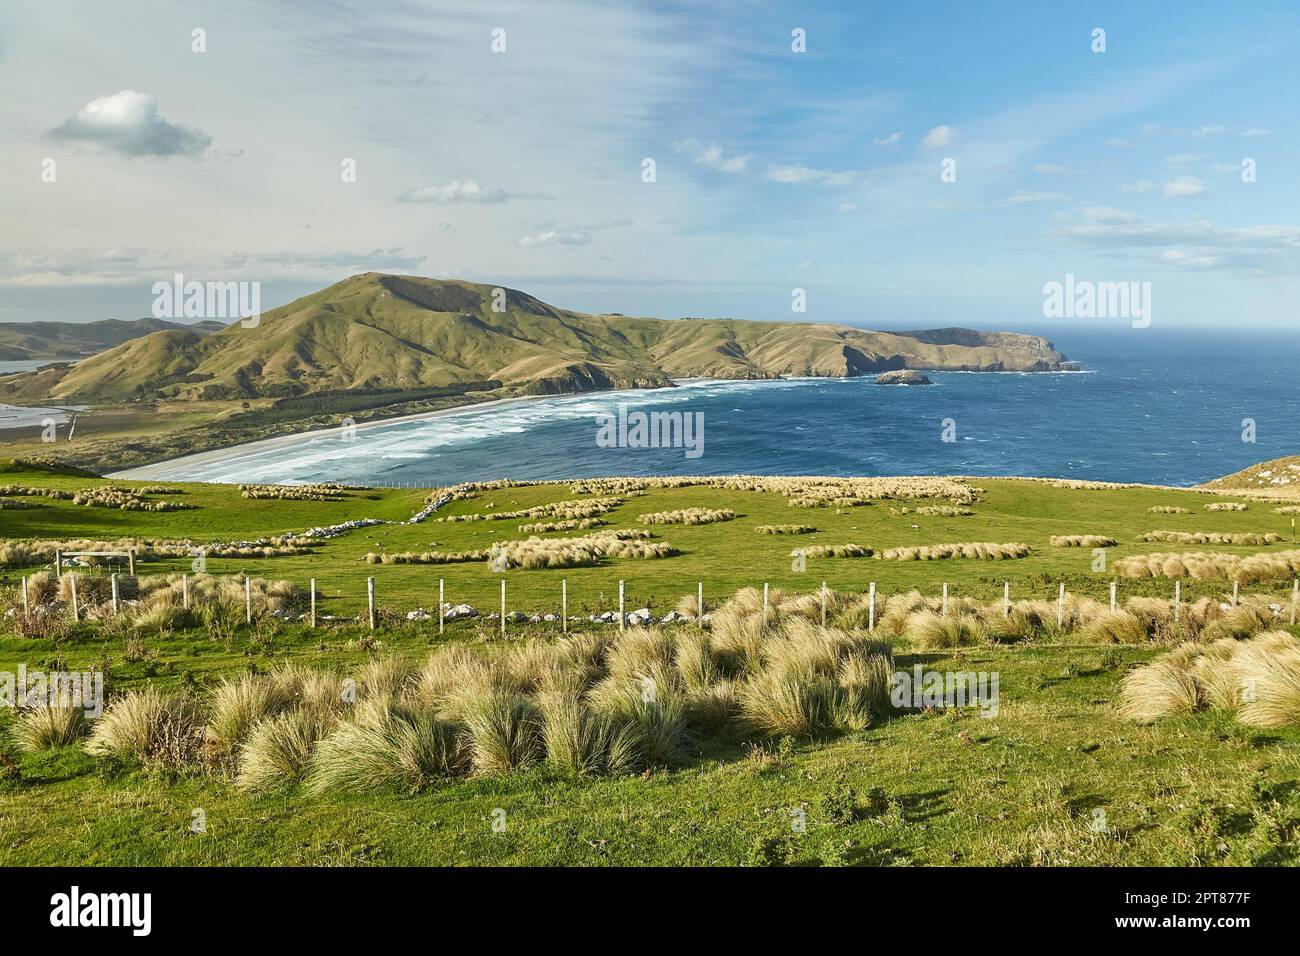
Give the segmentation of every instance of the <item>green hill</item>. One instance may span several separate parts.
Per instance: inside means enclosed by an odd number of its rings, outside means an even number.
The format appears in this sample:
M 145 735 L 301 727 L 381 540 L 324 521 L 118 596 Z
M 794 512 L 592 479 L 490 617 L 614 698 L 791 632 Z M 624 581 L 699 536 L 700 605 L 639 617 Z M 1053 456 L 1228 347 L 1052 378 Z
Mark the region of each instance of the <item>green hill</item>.
M 0 360 L 7 361 L 76 359 L 86 357 L 135 339 L 162 331 L 180 329 L 200 333 L 210 333 L 224 328 L 224 323 L 208 321 L 188 325 L 152 318 L 133 320 L 106 320 L 87 323 L 56 322 L 0 323 Z
M 264 314 L 254 329 L 235 323 L 210 336 L 174 327 L 133 339 L 74 365 L 0 378 L 0 400 L 23 401 L 56 399 L 96 402 L 172 399 L 215 400 L 298 395 L 352 389 L 414 389 L 494 380 L 522 392 L 538 394 L 611 388 L 664 386 L 676 377 L 769 378 L 784 375 L 851 376 L 899 368 L 955 370 L 1048 370 L 1060 368 L 1066 359 L 1042 337 L 952 329 L 921 332 L 872 332 L 847 326 L 743 321 L 729 319 L 675 320 L 584 314 L 555 308 L 523 292 L 505 290 L 504 303 L 497 303 L 493 285 L 369 273 L 355 276 Z

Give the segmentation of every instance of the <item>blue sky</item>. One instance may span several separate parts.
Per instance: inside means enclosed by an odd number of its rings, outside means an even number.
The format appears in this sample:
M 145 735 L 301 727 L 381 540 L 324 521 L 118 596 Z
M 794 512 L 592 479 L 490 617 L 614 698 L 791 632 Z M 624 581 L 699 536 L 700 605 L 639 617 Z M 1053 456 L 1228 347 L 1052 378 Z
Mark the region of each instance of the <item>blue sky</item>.
M 367 268 L 517 285 L 563 307 L 665 316 L 708 315 L 843 322 L 883 328 L 946 325 L 1042 329 L 1043 283 L 1064 279 L 1151 282 L 1153 323 L 1226 327 L 1294 323 L 1300 244 L 1294 92 L 1300 85 L 1300 8 L 1294 4 L 776 3 L 474 3 L 395 1 L 380 11 L 359 0 L 269 4 L 135 3 L 125 12 L 19 0 L 0 13 L 0 83 L 17 94 L 0 100 L 0 219 L 0 319 L 90 319 L 148 314 L 153 282 L 181 271 L 189 278 L 259 280 L 271 305 Z M 808 312 L 790 313 L 791 289 L 806 289 Z M 356 160 L 356 182 L 341 181 L 340 163 Z M 791 51 L 793 29 L 806 31 L 806 53 Z M 206 30 L 207 51 L 192 50 L 192 29 Z M 39 178 L 45 160 L 57 161 L 57 182 Z M 1106 52 L 1091 51 L 1096 27 L 1106 30 Z M 505 52 L 491 51 L 492 30 L 505 30 Z M 1244 159 L 1255 161 L 1256 182 L 1241 181 Z M 655 182 L 641 181 L 645 158 L 656 161 Z M 955 163 L 956 181 L 941 181 L 944 160 Z

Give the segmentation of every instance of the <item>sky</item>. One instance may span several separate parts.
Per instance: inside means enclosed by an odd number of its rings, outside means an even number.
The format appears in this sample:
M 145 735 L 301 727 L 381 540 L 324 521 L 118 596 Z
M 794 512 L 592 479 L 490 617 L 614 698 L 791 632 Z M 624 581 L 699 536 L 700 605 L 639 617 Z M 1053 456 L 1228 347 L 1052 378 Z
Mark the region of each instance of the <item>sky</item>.
M 153 283 L 172 279 L 261 282 L 263 308 L 280 304 L 361 271 L 385 271 L 504 284 L 578 311 L 835 322 L 870 327 L 1051 328 L 1043 310 L 1047 282 L 1149 282 L 1152 324 L 1208 327 L 1293 326 L 1300 275 L 1299 133 L 1294 104 L 1300 78 L 1300 6 L 1290 2 L 1221 3 L 665 2 L 362 0 L 87 3 L 5 0 L 0 26 L 0 321 L 128 319 L 150 314 Z M 1125 318 L 1101 317 L 1089 322 L 1127 329 Z M 806 310 L 791 311 L 799 288 Z

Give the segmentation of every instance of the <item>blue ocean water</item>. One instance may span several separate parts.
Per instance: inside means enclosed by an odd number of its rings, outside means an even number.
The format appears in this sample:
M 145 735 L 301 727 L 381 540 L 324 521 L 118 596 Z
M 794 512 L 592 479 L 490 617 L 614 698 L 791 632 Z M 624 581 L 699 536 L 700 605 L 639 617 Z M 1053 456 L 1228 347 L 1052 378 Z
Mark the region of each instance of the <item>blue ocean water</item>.
M 898 475 L 915 474 L 1026 475 L 1190 485 L 1271 457 L 1300 452 L 1299 331 L 1118 329 L 1100 331 L 1039 329 L 1084 370 L 1064 373 L 929 373 L 933 387 L 875 386 L 872 378 L 731 382 L 694 381 L 673 389 L 614 392 L 524 400 L 417 421 L 397 422 L 361 429 L 350 443 L 333 434 L 307 435 L 279 448 L 249 446 L 220 461 L 204 464 L 177 460 L 163 476 L 174 480 L 409 483 L 423 486 L 498 478 L 543 479 L 611 475 L 722 474 Z M 682 449 L 601 448 L 596 443 L 599 413 L 616 413 L 621 402 L 631 411 L 678 411 L 703 414 L 703 455 L 692 458 Z M 1254 419 L 1255 442 L 1243 441 L 1243 419 Z M 942 441 L 945 418 L 955 422 L 956 441 Z

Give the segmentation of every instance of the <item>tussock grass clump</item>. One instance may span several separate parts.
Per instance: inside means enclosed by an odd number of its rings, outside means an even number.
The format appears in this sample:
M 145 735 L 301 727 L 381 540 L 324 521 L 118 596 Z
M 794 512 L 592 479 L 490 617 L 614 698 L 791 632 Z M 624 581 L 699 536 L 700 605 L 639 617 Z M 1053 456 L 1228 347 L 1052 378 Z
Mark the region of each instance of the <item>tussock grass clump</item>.
M 666 524 L 699 525 L 732 520 L 737 517 L 737 513 L 731 509 L 714 509 L 697 507 L 640 515 L 640 521 L 644 524 Z
M 214 688 L 209 699 L 210 715 L 204 734 L 205 743 L 219 758 L 232 759 L 238 747 L 258 722 L 278 713 L 291 703 L 292 695 L 282 685 L 253 675 L 245 675 L 239 678 L 225 678 Z
M 1236 502 L 1215 502 L 1204 505 L 1204 510 L 1211 512 L 1242 512 L 1246 511 L 1248 506 L 1244 503 Z
M 914 508 L 909 506 L 891 507 L 890 511 L 891 515 L 902 515 L 915 514 L 921 516 L 929 516 L 950 517 L 970 516 L 975 513 L 968 508 L 953 506 L 933 505 L 935 506 L 919 506 Z
M 1171 542 L 1185 544 L 1251 545 L 1255 546 L 1276 543 L 1284 539 L 1276 533 L 1258 534 L 1254 533 L 1189 532 L 1171 531 L 1150 531 L 1139 536 L 1137 540 L 1143 542 Z
M 903 626 L 903 636 L 913 645 L 921 649 L 930 650 L 982 644 L 986 641 L 988 634 L 987 628 L 977 615 L 969 613 L 950 613 L 946 615 L 925 609 L 916 611 L 908 616 Z
M 1143 667 L 1128 673 L 1121 683 L 1121 714 L 1140 723 L 1149 723 L 1172 714 L 1193 712 L 1201 706 L 1202 700 L 1198 683 L 1185 667 L 1165 658 L 1160 658 Z
M 1267 631 L 1245 640 L 1222 639 L 1209 644 L 1185 644 L 1127 676 L 1122 687 L 1121 711 L 1131 719 L 1146 722 L 1208 706 L 1233 714 L 1239 721 L 1251 726 L 1274 728 L 1300 724 L 1300 641 L 1285 631 Z
M 292 500 L 327 501 L 342 500 L 346 497 L 341 486 L 330 483 L 294 485 L 271 485 L 243 484 L 238 487 L 242 497 L 248 499 L 269 499 Z
M 465 771 L 469 763 L 456 726 L 427 712 L 394 706 L 385 700 L 359 705 L 356 717 L 338 725 L 333 731 L 317 742 L 306 779 L 307 790 L 312 793 L 399 791 L 413 793 L 427 789 Z
M 1229 579 L 1246 584 L 1264 581 L 1290 579 L 1300 572 L 1300 549 L 1244 556 L 1215 552 L 1188 552 L 1174 553 L 1158 552 L 1121 558 L 1114 563 L 1115 572 L 1126 577 L 1155 577 L 1176 578 L 1189 577 L 1195 580 Z
M 1055 535 L 1050 537 L 1050 544 L 1055 547 L 1107 548 L 1116 546 L 1118 542 L 1112 537 L 1098 535 Z
M 1300 515 L 1300 506 L 1296 506 L 1285 506 L 1272 509 L 1273 513 L 1281 515 Z
M 870 547 L 854 544 L 844 544 L 842 545 L 815 545 L 802 549 L 797 549 L 791 552 L 791 556 L 797 556 L 801 551 L 807 558 L 821 558 L 825 557 L 838 558 L 860 558 L 871 557 L 874 552 Z
M 1127 610 L 1118 609 L 1114 611 L 1105 611 L 1086 623 L 1080 632 L 1080 639 L 1087 643 L 1106 644 L 1139 644 L 1145 642 L 1149 636 L 1147 629 L 1139 617 Z
M 1153 506 L 1147 509 L 1150 514 L 1192 514 L 1193 512 L 1187 508 L 1179 506 Z
M 34 752 L 72 745 L 78 742 L 86 732 L 87 726 L 84 709 L 74 706 L 43 706 L 21 711 L 11 730 L 13 740 L 20 750 Z
M 115 699 L 96 722 L 86 748 L 92 754 L 133 759 L 147 766 L 154 765 L 176 768 L 195 761 L 203 739 L 203 721 L 195 702 L 186 694 L 166 694 L 154 686 Z
M 263 720 L 254 726 L 239 750 L 238 768 L 236 783 L 239 788 L 248 791 L 265 791 L 299 782 L 305 777 L 318 741 L 328 734 L 335 722 L 332 715 L 315 709 L 299 708 Z
M 532 534 L 578 530 L 585 530 L 605 525 L 606 521 L 596 518 L 587 518 L 583 519 L 576 519 L 522 524 L 517 527 L 521 533 Z
M 773 535 L 786 534 L 803 534 L 814 533 L 818 530 L 812 526 L 800 524 L 778 524 L 774 525 L 762 525 L 755 528 L 756 533 L 761 534 Z
M 498 774 L 527 766 L 542 758 L 542 719 L 536 704 L 525 695 L 498 688 L 485 688 L 468 700 L 460 715 L 464 723 L 464 738 L 474 772 L 478 774 Z
M 177 502 L 147 500 L 131 490 L 106 486 L 98 488 L 78 490 L 72 497 L 73 504 L 89 507 L 118 509 L 126 511 L 140 511 L 161 512 L 187 510 L 193 506 Z
M 922 546 L 900 547 L 884 551 L 880 556 L 886 560 L 939 560 L 963 558 L 970 559 L 995 560 L 1017 559 L 1028 557 L 1033 551 L 1026 543 L 1010 543 L 968 542 Z

